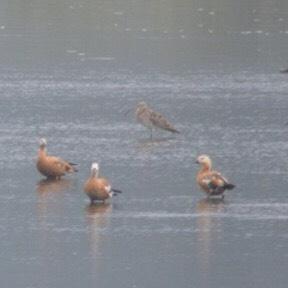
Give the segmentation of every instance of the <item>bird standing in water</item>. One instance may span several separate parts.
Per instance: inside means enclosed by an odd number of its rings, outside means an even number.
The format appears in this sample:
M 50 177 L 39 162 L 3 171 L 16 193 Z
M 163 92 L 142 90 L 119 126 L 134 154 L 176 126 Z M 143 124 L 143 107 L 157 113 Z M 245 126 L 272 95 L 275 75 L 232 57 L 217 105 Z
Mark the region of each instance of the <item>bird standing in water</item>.
M 229 190 L 233 189 L 236 186 L 230 183 L 229 183 L 227 179 L 223 177 L 220 173 L 214 170 L 212 170 L 212 162 L 209 156 L 207 155 L 200 155 L 195 162 L 201 165 L 201 167 L 197 175 L 196 179 L 197 183 L 204 192 L 206 192 L 208 197 L 213 196 L 222 196 L 222 198 L 224 198 L 224 194 L 223 194 L 226 189 Z
M 174 133 L 181 133 L 176 129 L 175 129 L 173 125 L 163 116 L 160 113 L 156 112 L 152 109 L 144 102 L 140 102 L 137 106 L 136 109 L 135 114 L 138 121 L 139 122 L 150 130 L 150 136 L 152 139 L 152 134 L 153 128 L 157 128 L 168 131 Z
M 111 187 L 111 185 L 108 181 L 107 179 L 99 177 L 99 167 L 98 163 L 93 163 L 91 167 L 91 174 L 90 176 L 84 185 L 84 191 L 89 198 L 90 198 L 91 204 L 95 201 L 99 201 L 106 202 L 104 201 L 110 198 L 111 198 L 119 193 L 123 193 L 119 190 L 117 190 Z
M 39 147 L 37 163 L 36 165 L 38 170 L 41 174 L 45 176 L 49 179 L 59 179 L 66 174 L 69 173 L 77 172 L 77 170 L 74 166 L 78 164 L 68 162 L 58 157 L 52 156 L 47 155 L 47 151 L 46 146 L 47 146 L 47 142 L 45 138 L 41 138 L 39 142 L 40 146 Z

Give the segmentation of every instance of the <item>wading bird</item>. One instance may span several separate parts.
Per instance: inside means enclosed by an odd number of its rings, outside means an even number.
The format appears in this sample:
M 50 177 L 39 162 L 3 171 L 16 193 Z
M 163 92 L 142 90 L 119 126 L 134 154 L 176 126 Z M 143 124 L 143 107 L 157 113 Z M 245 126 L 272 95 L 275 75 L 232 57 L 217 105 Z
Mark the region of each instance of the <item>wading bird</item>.
M 42 138 L 40 140 L 40 147 L 39 147 L 37 163 L 36 165 L 38 170 L 41 174 L 45 176 L 49 179 L 59 179 L 66 174 L 69 173 L 77 172 L 77 170 L 74 166 L 78 164 L 67 162 L 59 157 L 51 156 L 47 155 L 47 151 L 46 149 L 47 143 L 46 139 Z
M 223 177 L 220 173 L 214 170 L 212 170 L 212 162 L 209 156 L 207 155 L 200 155 L 195 162 L 201 165 L 201 167 L 197 175 L 196 179 L 197 183 L 204 192 L 206 192 L 208 197 L 213 196 L 220 196 L 224 197 L 224 194 L 223 194 L 226 189 L 230 190 L 234 188 L 236 186 L 230 183 L 229 183 L 227 179 Z
M 111 187 L 111 184 L 104 178 L 100 178 L 99 175 L 99 167 L 98 163 L 93 163 L 91 167 L 91 174 L 90 176 L 84 185 L 84 191 L 90 199 L 91 203 L 95 201 L 99 201 L 106 202 L 104 201 L 122 192 L 119 190 L 117 190 Z
M 181 133 L 176 129 L 175 129 L 173 125 L 163 116 L 160 113 L 156 112 L 152 109 L 144 102 L 140 102 L 137 106 L 136 109 L 135 114 L 138 121 L 139 122 L 150 130 L 150 136 L 152 139 L 152 132 L 153 128 L 157 128 L 168 131 L 174 133 Z

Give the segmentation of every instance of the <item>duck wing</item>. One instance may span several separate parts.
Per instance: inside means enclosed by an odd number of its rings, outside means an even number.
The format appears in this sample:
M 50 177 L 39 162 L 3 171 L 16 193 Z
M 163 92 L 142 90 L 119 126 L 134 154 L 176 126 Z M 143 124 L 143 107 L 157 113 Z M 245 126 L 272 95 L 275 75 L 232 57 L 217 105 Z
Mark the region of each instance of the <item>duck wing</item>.
M 236 186 L 228 182 L 228 180 L 218 172 L 217 171 L 213 171 L 204 177 L 203 176 L 203 181 L 208 187 L 210 191 L 219 192 L 219 193 L 223 193 L 225 189 L 232 189 Z
M 48 158 L 47 156 L 47 161 L 48 161 L 51 168 L 52 169 L 56 171 L 58 171 L 62 173 L 68 173 L 77 172 L 77 170 L 68 162 L 58 157 L 50 156 Z

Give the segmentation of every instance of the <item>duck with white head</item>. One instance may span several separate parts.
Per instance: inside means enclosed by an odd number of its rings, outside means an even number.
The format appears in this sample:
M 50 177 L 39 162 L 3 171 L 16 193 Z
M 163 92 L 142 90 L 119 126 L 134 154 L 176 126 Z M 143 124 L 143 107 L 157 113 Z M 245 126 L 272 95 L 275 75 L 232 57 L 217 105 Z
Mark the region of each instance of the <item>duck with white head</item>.
M 197 157 L 196 163 L 201 165 L 200 169 L 197 174 L 196 179 L 197 183 L 202 190 L 206 193 L 208 197 L 215 196 L 220 196 L 224 199 L 224 192 L 227 188 L 227 190 L 232 190 L 235 186 L 236 185 L 232 184 L 224 177 L 217 171 L 212 169 L 212 162 L 211 158 L 207 155 L 204 154 Z
M 90 176 L 87 180 L 84 185 L 84 191 L 89 198 L 90 198 L 91 204 L 96 201 L 100 201 L 104 202 L 108 199 L 113 197 L 122 192 L 122 191 L 113 188 L 107 179 L 100 177 L 99 176 L 99 164 L 95 162 L 96 163 L 92 163 Z

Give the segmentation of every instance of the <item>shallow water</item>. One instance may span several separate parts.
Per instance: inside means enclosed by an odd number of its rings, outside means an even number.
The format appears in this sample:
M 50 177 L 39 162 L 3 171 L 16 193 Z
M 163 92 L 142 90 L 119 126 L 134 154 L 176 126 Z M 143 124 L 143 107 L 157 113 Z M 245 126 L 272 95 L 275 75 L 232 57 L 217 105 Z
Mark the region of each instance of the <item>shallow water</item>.
M 2 169 L 0 202 L 1 256 L 1 275 L 9 287 L 67 287 L 92 286 L 109 287 L 117 285 L 124 287 L 213 287 L 268 287 L 277 282 L 278 287 L 285 287 L 287 279 L 285 271 L 288 262 L 287 243 L 288 205 L 286 193 L 287 187 L 287 146 L 286 79 L 283 75 L 246 73 L 219 74 L 210 71 L 178 77 L 163 74 L 150 77 L 122 74 L 104 75 L 99 72 L 75 78 L 66 74 L 63 80 L 49 74 L 27 74 L 23 77 L 13 73 L 2 75 L 0 83 L 1 99 L 1 162 Z M 227 195 L 224 202 L 215 203 L 206 201 L 196 185 L 194 178 L 198 167 L 194 163 L 196 155 L 205 152 L 212 156 L 217 167 L 238 186 Z M 49 152 L 79 163 L 79 173 L 57 183 L 42 181 L 35 168 L 38 137 L 47 136 Z M 99 161 L 102 173 L 111 179 L 115 187 L 125 191 L 110 204 L 91 207 L 81 189 L 92 161 Z M 149 140 L 149 132 L 135 122 L 133 114 L 125 115 L 125 111 L 144 98 L 159 110 L 164 112 L 182 133 L 175 137 L 160 131 L 155 133 L 153 140 Z
M 288 246 L 287 155 L 288 149 L 287 76 L 278 72 L 285 64 L 283 43 L 287 44 L 287 20 L 282 19 L 286 2 L 270 10 L 270 3 L 241 6 L 243 18 L 235 20 L 237 4 L 228 4 L 223 0 L 219 7 L 200 2 L 179 1 L 179 7 L 168 1 L 157 1 L 149 8 L 142 1 L 111 3 L 99 1 L 99 12 L 91 1 L 66 1 L 67 9 L 58 4 L 23 5 L 22 10 L 13 2 L 6 1 L 6 17 L 2 27 L 0 89 L 0 165 L 1 173 L 0 212 L 1 250 L 0 275 L 4 287 L 197 287 L 201 288 L 218 287 L 287 287 Z M 224 201 L 207 201 L 194 181 L 198 168 L 194 161 L 199 153 L 211 154 L 215 166 L 238 187 L 227 194 Z M 79 172 L 58 182 L 44 181 L 35 168 L 39 137 L 47 137 L 49 152 L 79 164 Z M 104 205 L 91 206 L 81 190 L 93 161 L 99 161 L 101 173 L 110 179 L 115 187 L 123 190 L 123 194 Z M 158 130 L 150 141 L 149 131 L 135 122 L 133 112 L 125 113 L 143 99 L 168 117 L 182 133 L 175 136 Z M 60 8 L 67 12 L 62 18 L 56 13 Z M 105 42 L 100 45 L 91 35 L 96 35 Z M 72 25 L 76 29 L 74 34 L 66 29 Z M 92 22 L 95 29 L 87 31 Z

